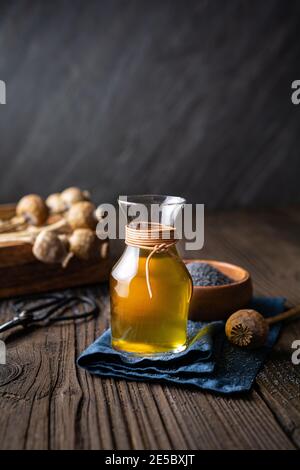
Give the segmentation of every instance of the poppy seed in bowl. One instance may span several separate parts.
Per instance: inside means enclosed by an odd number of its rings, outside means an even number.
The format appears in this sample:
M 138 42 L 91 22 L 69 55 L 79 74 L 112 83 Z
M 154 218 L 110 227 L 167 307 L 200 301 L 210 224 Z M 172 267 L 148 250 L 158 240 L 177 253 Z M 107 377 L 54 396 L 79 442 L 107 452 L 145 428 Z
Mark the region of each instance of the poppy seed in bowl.
M 223 285 L 230 284 L 234 281 L 219 270 L 213 266 L 207 263 L 201 262 L 191 262 L 187 264 L 187 268 L 192 278 L 194 286 L 218 286 Z

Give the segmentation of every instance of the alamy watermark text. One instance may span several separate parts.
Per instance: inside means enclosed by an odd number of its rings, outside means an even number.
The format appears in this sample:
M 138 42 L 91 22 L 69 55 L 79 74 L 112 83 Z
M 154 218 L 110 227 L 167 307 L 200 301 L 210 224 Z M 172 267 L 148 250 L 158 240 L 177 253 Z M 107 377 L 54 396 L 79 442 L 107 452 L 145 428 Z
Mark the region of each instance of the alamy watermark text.
M 6 83 L 2 80 L 0 80 L 0 104 L 6 104 Z

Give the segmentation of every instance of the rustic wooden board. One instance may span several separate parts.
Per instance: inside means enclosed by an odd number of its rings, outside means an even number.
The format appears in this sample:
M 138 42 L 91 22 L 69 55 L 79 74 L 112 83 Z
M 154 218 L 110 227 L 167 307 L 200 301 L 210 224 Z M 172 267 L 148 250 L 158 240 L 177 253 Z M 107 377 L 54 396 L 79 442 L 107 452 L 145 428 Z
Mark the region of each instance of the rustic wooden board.
M 8 366 L 0 366 L 0 447 L 4 449 L 22 448 L 27 449 L 209 449 L 291 449 L 300 448 L 299 434 L 300 424 L 299 400 L 300 390 L 300 367 L 291 364 L 291 339 L 300 338 L 300 322 L 296 321 L 285 328 L 267 363 L 259 375 L 254 389 L 248 394 L 228 398 L 196 390 L 164 385 L 99 379 L 77 368 L 75 364 L 76 356 L 109 325 L 109 302 L 107 285 L 94 288 L 83 288 L 78 291 L 97 297 L 101 311 L 99 317 L 87 322 L 82 321 L 26 332 L 7 332 L 5 336 L 8 350 Z M 293 303 L 300 302 L 299 281 L 300 250 L 299 245 L 300 211 L 277 211 L 273 213 L 227 213 L 206 217 L 206 243 L 200 257 L 222 259 L 244 265 L 252 274 L 256 292 L 265 295 L 284 295 Z M 3 320 L 11 316 L 9 300 L 0 303 L 0 315 Z
M 102 282 L 108 279 L 111 266 L 108 250 L 106 250 L 103 258 L 86 261 L 82 261 L 75 258 L 71 259 L 67 267 L 63 268 L 57 264 L 46 264 L 39 261 L 33 255 L 31 245 L 23 242 L 11 242 L 9 243 L 0 243 L 0 297 L 8 297 L 18 295 L 41 292 L 77 286 Z M 7 205 L 0 205 L 0 219 L 7 219 L 14 215 L 15 207 L 13 204 Z

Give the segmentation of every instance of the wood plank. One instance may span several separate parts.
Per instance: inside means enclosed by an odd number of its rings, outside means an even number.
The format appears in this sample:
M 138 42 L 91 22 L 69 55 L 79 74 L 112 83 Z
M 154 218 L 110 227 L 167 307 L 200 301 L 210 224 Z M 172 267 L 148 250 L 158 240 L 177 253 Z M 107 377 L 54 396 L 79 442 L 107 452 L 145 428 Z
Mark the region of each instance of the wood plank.
M 10 383 L 0 387 L 0 436 L 2 448 L 55 448 L 59 449 L 78 448 L 130 449 L 153 448 L 161 449 L 234 448 L 292 448 L 291 444 L 259 397 L 249 403 L 244 398 L 234 399 L 222 399 L 199 392 L 158 385 L 127 383 L 123 381 L 101 380 L 75 368 L 75 357 L 107 324 L 108 304 L 106 299 L 99 320 L 80 325 L 57 326 L 30 332 L 30 343 L 23 334 L 13 336 L 8 343 L 10 354 L 14 361 L 22 366 L 22 374 Z M 259 442 L 259 433 L 267 425 L 273 437 Z M 15 426 L 20 414 L 22 415 L 22 426 Z M 239 428 L 239 438 L 235 433 Z
M 75 359 L 84 348 L 108 326 L 109 304 L 106 285 L 99 288 L 88 288 L 79 290 L 97 297 L 101 308 L 100 316 L 88 322 L 57 326 L 21 333 L 6 333 L 10 368 L 0 368 L 0 436 L 1 448 L 113 449 L 292 449 L 299 446 L 299 369 L 292 369 L 288 359 L 290 342 L 294 334 L 298 334 L 298 326 L 287 327 L 270 360 L 259 376 L 255 389 L 250 394 L 229 398 L 196 390 L 164 385 L 99 379 L 75 367 Z M 274 218 L 261 215 L 237 213 L 221 215 L 215 214 L 207 218 L 206 245 L 200 256 L 218 258 L 242 264 L 251 270 L 257 292 L 271 295 L 278 294 L 279 284 L 273 283 L 272 279 L 285 280 L 281 292 L 295 300 L 290 274 L 284 278 L 284 260 L 298 263 L 299 249 L 290 239 L 281 238 L 279 228 L 288 215 L 275 213 Z M 3 300 L 0 305 L 1 319 L 9 318 L 9 303 Z M 294 263 L 295 282 L 297 267 Z
M 1 204 L 0 207 L 0 220 L 8 220 L 14 216 L 15 214 L 15 204 Z
M 299 365 L 293 365 L 291 361 L 291 356 L 292 352 L 291 345 L 295 339 L 300 339 L 300 323 L 298 320 L 297 324 L 290 325 L 286 328 L 266 365 L 259 375 L 257 381 L 257 390 L 269 406 L 278 422 L 295 445 L 300 449 L 300 374 Z
M 27 294 L 36 293 L 40 293 L 72 287 L 107 281 L 111 268 L 111 261 L 109 258 L 100 260 L 83 261 L 73 258 L 65 269 L 57 265 L 47 265 L 45 268 L 45 264 L 36 260 L 32 263 L 29 263 L 25 265 L 10 267 L 8 276 L 8 268 L 0 267 L 0 276 L 1 280 L 0 293 L 0 297 L 10 297 Z
M 206 236 L 207 240 L 211 240 L 212 235 L 209 231 L 210 229 L 217 230 L 220 239 L 226 251 L 227 258 L 240 263 L 250 271 L 253 278 L 256 293 L 264 295 L 280 295 L 285 296 L 290 304 L 300 303 L 299 280 L 300 250 L 299 242 L 300 236 L 299 216 L 300 212 L 297 208 L 293 210 L 279 210 L 270 212 L 227 214 L 227 216 L 212 217 Z M 258 377 L 256 389 L 287 434 L 297 447 L 300 447 L 300 406 L 300 367 L 292 364 L 291 359 L 292 350 L 290 345 L 294 339 L 300 338 L 300 322 L 296 321 L 284 327 L 281 337 L 271 354 L 270 359 Z
M 272 410 L 276 418 L 296 445 L 300 449 L 300 366 L 292 363 L 291 358 L 293 350 L 291 346 L 293 341 L 300 338 L 300 319 L 287 324 L 268 362 L 258 378 L 258 389 Z M 300 252 L 299 240 L 300 236 L 300 211 L 283 211 L 277 215 L 276 224 L 274 218 L 270 222 L 277 244 L 273 245 L 274 253 L 272 257 L 273 268 L 274 290 L 281 290 L 290 303 L 300 304 L 299 278 Z M 279 239 L 283 246 L 278 243 Z

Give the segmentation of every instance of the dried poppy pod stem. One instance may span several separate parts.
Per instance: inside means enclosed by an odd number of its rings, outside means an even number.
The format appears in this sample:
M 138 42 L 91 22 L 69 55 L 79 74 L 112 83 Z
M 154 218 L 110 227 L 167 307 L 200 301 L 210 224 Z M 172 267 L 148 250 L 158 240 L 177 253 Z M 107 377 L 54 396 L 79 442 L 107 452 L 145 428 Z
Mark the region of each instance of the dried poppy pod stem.
M 42 226 L 46 221 L 49 213 L 48 208 L 43 199 L 38 195 L 34 194 L 30 194 L 21 198 L 16 207 L 16 214 L 13 218 L 8 221 L 3 222 L 0 226 L 0 232 L 7 232 L 15 230 L 25 225 Z
M 64 229 L 70 229 L 68 224 L 65 219 L 61 219 L 55 223 L 40 227 L 29 226 L 26 230 L 6 233 L 0 233 L 0 243 L 19 241 L 22 241 L 25 237 L 25 239 L 31 236 L 36 236 L 42 231 L 58 231 Z
M 300 305 L 273 317 L 265 318 L 257 311 L 250 309 L 246 309 L 240 310 L 231 315 L 228 319 L 225 326 L 225 332 L 227 337 L 230 342 L 240 347 L 253 348 L 263 346 L 266 342 L 269 329 L 269 325 L 271 325 L 281 321 L 294 318 L 300 314 Z

